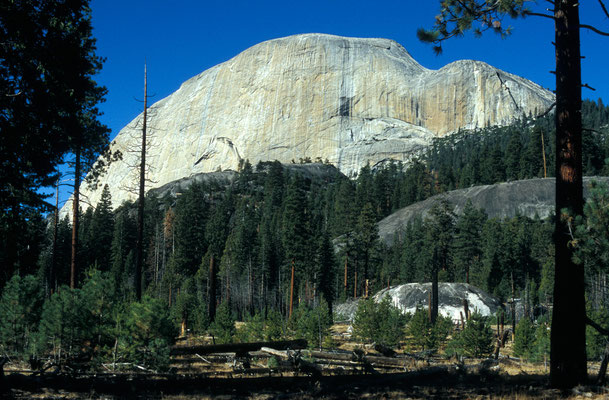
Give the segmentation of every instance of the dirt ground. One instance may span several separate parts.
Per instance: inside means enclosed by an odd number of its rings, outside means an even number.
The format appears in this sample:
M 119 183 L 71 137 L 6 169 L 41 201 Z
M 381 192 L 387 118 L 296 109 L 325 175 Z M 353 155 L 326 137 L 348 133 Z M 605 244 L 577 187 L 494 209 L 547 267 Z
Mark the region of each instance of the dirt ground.
M 482 360 L 470 359 L 459 362 L 439 356 L 434 356 L 416 359 L 406 367 L 389 370 L 377 369 L 367 370 L 343 366 L 325 367 L 319 376 L 299 372 L 251 373 L 244 371 L 232 372 L 229 361 L 188 364 L 186 369 L 174 373 L 177 377 L 164 377 L 150 378 L 143 374 L 128 378 L 111 387 L 96 384 L 95 376 L 84 382 L 78 382 L 72 389 L 67 381 L 65 385 L 45 385 L 43 379 L 38 387 L 23 389 L 8 388 L 0 389 L 0 399 L 124 399 L 130 398 L 179 400 L 184 399 L 356 399 L 515 399 L 521 400 L 546 399 L 609 399 L 609 386 L 584 386 L 563 392 L 548 387 L 548 365 L 544 363 L 529 363 L 513 358 L 510 343 L 502 350 L 500 360 Z M 332 329 L 333 341 L 336 347 L 344 352 L 358 349 L 374 357 L 375 353 L 371 346 L 355 342 L 350 337 L 347 324 L 335 324 Z M 253 358 L 252 367 L 266 367 L 269 361 L 263 358 L 259 359 Z M 589 377 L 596 377 L 599 368 L 598 363 L 589 363 Z M 188 338 L 185 342 L 201 344 L 205 342 L 204 338 Z M 414 350 L 405 343 L 397 351 L 401 354 Z M 6 371 L 7 377 L 11 372 L 9 367 Z M 209 372 L 217 371 L 218 375 Z

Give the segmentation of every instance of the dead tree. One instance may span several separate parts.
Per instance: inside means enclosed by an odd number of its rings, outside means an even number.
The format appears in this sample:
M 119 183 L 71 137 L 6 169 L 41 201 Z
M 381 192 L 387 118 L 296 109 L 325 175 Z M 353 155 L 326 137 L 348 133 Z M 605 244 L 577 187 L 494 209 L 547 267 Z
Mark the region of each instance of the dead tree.
M 147 177 L 152 169 L 151 165 L 147 161 L 147 156 L 151 147 L 154 136 L 150 132 L 156 128 L 151 128 L 148 121 L 154 114 L 156 110 L 154 106 L 148 107 L 148 98 L 153 97 L 148 95 L 147 86 L 147 67 L 145 64 L 144 69 L 144 108 L 141 119 L 136 122 L 132 127 L 137 133 L 139 124 L 141 120 L 141 135 L 131 137 L 136 144 L 127 147 L 127 153 L 133 154 L 127 161 L 128 168 L 135 173 L 134 181 L 138 183 L 121 188 L 137 195 L 138 199 L 137 208 L 136 262 L 134 276 L 135 291 L 137 301 L 141 300 L 142 288 L 142 273 L 144 261 L 144 228 L 145 206 L 145 196 L 147 184 L 156 183 Z
M 144 213 L 145 189 L 146 156 L 147 114 L 147 70 L 145 64 L 144 73 L 144 105 L 140 157 L 139 185 L 138 208 L 136 251 L 135 282 L 136 300 L 141 301 L 142 286 L 141 284 L 142 278 L 143 250 Z

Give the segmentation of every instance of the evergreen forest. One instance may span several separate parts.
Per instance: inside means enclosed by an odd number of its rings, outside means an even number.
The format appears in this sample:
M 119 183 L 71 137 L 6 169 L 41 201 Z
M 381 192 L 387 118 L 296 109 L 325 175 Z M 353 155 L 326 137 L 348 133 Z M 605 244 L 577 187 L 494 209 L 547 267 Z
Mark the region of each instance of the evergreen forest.
M 67 217 L 53 224 L 54 217 L 34 213 L 26 219 L 15 252 L 19 257 L 4 260 L 0 306 L 0 349 L 6 354 L 33 359 L 50 353 L 59 360 L 84 358 L 88 363 L 131 360 L 158 367 L 167 366 L 169 346 L 177 335 L 211 333 L 219 342 L 276 339 L 287 336 L 305 336 L 316 342 L 315 321 L 332 322 L 334 305 L 353 298 L 368 297 L 383 288 L 409 282 L 428 282 L 435 270 L 441 282 L 470 282 L 503 300 L 519 297 L 531 316 L 546 312 L 552 300 L 554 262 L 551 220 L 521 216 L 499 220 L 468 204 L 460 215 L 448 201 L 437 202 L 427 218 L 413 221 L 390 247 L 379 240 L 376 223 L 398 209 L 443 192 L 459 188 L 553 175 L 553 117 L 526 118 L 510 126 L 460 132 L 435 141 L 429 150 L 407 164 L 392 162 L 362 169 L 354 180 L 337 173 L 331 165 L 321 165 L 324 174 L 313 174 L 275 162 L 242 163 L 234 180 L 194 182 L 179 195 L 160 197 L 152 190 L 145 200 L 143 300 L 135 299 L 136 204 L 125 203 L 112 210 L 109 188 L 105 187 L 100 203 L 81 212 L 79 228 L 79 272 L 77 288 L 69 288 L 72 227 Z M 592 315 L 607 320 L 609 237 L 607 232 L 609 189 L 599 186 L 593 188 L 585 209 L 585 218 L 573 221 L 573 243 L 587 268 L 587 298 Z M 609 109 L 600 102 L 583 102 L 585 175 L 609 175 Z M 247 330 L 236 332 L 233 320 L 249 321 Z M 518 328 L 530 335 L 533 326 Z M 4 225 L 2 235 L 11 234 Z

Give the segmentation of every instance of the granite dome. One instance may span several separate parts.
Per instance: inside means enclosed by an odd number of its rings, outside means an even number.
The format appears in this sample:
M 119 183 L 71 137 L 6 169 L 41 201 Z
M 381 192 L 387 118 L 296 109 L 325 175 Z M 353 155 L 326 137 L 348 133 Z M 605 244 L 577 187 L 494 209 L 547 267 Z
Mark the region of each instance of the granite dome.
M 531 82 L 481 62 L 466 60 L 452 63 L 438 70 L 427 69 L 417 63 L 399 43 L 386 39 L 350 38 L 321 34 L 305 34 L 267 41 L 251 47 L 229 60 L 207 70 L 183 83 L 176 92 L 152 105 L 147 122 L 152 136 L 147 158 L 151 166 L 149 179 L 158 186 L 199 173 L 238 168 L 240 160 L 247 159 L 253 164 L 261 160 L 277 160 L 286 163 L 303 158 L 328 160 L 349 177 L 368 163 L 374 165 L 389 160 L 407 161 L 427 146 L 434 137 L 446 135 L 459 129 L 509 124 L 524 114 L 546 109 L 554 100 L 553 94 Z M 137 164 L 137 154 L 127 150 L 138 146 L 142 114 L 120 131 L 111 146 L 124 152 L 124 160 L 112 165 L 99 185 L 109 184 L 114 205 L 136 197 L 126 189 L 134 184 L 137 171 L 130 167 Z M 91 192 L 83 187 L 83 192 L 94 205 L 101 195 L 101 188 Z

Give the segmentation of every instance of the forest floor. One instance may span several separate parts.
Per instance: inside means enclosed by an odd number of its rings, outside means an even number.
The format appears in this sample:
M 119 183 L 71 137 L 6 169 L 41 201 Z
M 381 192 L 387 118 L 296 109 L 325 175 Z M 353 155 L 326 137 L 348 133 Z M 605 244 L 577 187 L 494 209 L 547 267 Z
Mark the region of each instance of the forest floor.
M 512 357 L 510 343 L 503 349 L 498 360 L 467 359 L 459 361 L 432 354 L 417 355 L 411 352 L 407 345 L 399 350 L 393 359 L 377 353 L 372 347 L 351 341 L 345 324 L 336 324 L 332 329 L 336 349 L 322 351 L 278 352 L 279 358 L 260 351 L 251 353 L 247 360 L 227 353 L 189 356 L 173 356 L 171 373 L 165 374 L 141 373 L 101 373 L 75 376 L 33 376 L 22 370 L 14 374 L 16 366 L 5 365 L 4 387 L 9 385 L 10 389 L 0 390 L 0 398 L 27 399 L 116 399 L 129 398 L 177 400 L 184 399 L 333 399 L 545 399 L 609 399 L 609 386 L 581 386 L 568 391 L 552 390 L 548 384 L 548 364 L 525 362 Z M 190 338 L 181 340 L 180 345 L 200 344 L 206 340 Z M 599 367 L 598 363 L 589 363 L 589 377 L 596 377 Z

